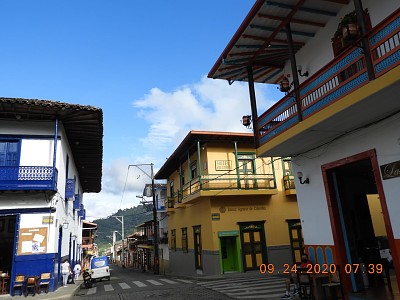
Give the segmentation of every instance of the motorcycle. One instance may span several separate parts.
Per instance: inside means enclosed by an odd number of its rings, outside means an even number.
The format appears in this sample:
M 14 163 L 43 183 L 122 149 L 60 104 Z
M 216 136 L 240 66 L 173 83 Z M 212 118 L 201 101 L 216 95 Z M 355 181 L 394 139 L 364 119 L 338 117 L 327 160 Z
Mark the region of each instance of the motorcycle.
M 82 275 L 83 277 L 83 279 L 84 287 L 87 288 L 87 289 L 92 287 L 92 279 L 91 274 L 87 271 L 89 270 L 85 270 Z

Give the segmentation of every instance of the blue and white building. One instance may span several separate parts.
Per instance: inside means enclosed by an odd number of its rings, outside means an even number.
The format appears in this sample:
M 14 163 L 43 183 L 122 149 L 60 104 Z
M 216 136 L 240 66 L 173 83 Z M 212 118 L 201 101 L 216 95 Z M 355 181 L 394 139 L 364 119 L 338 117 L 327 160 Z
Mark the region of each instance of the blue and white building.
M 82 222 L 85 218 L 85 209 L 82 201 L 84 193 L 101 191 L 102 164 L 103 114 L 101 109 L 96 107 L 42 100 L 13 98 L 0 98 L 0 238 L 1 242 L 0 261 L 0 269 L 10 274 L 11 284 L 17 274 L 36 275 L 47 272 L 51 273 L 51 290 L 56 290 L 61 279 L 60 265 L 66 257 L 72 266 L 80 260 L 82 249 Z

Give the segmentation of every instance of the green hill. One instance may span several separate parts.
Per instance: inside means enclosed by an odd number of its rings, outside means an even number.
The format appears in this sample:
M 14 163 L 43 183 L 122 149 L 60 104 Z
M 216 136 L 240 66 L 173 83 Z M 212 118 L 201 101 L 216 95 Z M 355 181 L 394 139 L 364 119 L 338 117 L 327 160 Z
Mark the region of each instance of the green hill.
M 119 210 L 110 216 L 106 218 L 98 219 L 91 221 L 98 225 L 97 236 L 95 239 L 95 243 L 97 243 L 101 254 L 104 249 L 109 247 L 112 242 L 112 232 L 117 230 L 120 234 L 122 230 L 122 225 L 114 216 L 124 216 L 124 226 L 125 236 L 129 235 L 136 231 L 136 227 L 137 225 L 153 219 L 151 208 L 149 212 L 143 205 L 140 205 L 129 209 Z M 117 234 L 117 240 L 121 240 L 121 236 Z

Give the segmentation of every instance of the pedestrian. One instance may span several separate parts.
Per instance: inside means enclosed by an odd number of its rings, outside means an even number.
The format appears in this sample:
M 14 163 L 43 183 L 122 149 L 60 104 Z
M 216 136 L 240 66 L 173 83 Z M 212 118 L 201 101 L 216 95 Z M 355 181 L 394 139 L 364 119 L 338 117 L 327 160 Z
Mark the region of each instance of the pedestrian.
M 74 270 L 75 280 L 78 280 L 78 278 L 81 272 L 81 267 L 79 263 L 76 263 L 73 270 Z
M 300 293 L 299 286 L 298 278 L 296 272 L 290 272 L 290 277 L 286 279 L 286 290 L 285 294 L 280 298 L 283 299 L 291 299 L 290 290 L 290 285 L 293 284 L 295 285 L 293 293 L 293 297 L 299 294 Z M 298 269 L 303 269 L 308 268 L 313 265 L 309 259 L 308 260 L 308 255 L 305 253 L 302 254 L 301 263 Z
M 61 271 L 63 279 L 63 286 L 66 287 L 67 287 L 68 277 L 72 272 L 71 273 L 71 268 L 69 262 L 68 264 L 68 259 L 64 259 L 63 263 L 61 265 Z

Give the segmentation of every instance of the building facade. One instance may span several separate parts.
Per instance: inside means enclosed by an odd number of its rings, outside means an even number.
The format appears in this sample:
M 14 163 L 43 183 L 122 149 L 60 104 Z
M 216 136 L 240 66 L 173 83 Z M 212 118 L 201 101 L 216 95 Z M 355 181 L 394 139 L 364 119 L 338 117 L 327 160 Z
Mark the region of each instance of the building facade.
M 67 258 L 71 265 L 80 260 L 82 251 L 82 221 L 86 212 L 82 200 L 84 192 L 99 192 L 101 188 L 102 150 L 102 110 L 97 108 L 51 101 L 9 98 L 0 98 L 0 210 L 1 268 L 10 274 L 11 291 L 16 274 L 35 275 L 51 272 L 51 290 L 57 289 L 61 279 L 60 266 L 63 259 Z
M 345 292 L 376 292 L 380 286 L 392 287 L 395 292 L 400 284 L 400 207 L 398 199 L 400 178 L 400 152 L 399 148 L 400 104 L 398 93 L 400 89 L 400 3 L 396 1 L 355 0 L 351 1 L 327 1 L 321 6 L 321 1 L 256 1 L 252 9 L 210 72 L 208 77 L 237 81 L 247 81 L 249 85 L 253 125 L 257 146 L 257 154 L 262 157 L 279 156 L 291 156 L 293 162 L 301 220 L 306 248 L 313 262 L 319 264 L 338 264 Z M 278 84 L 284 96 L 275 105 L 258 115 L 254 90 L 254 83 Z M 353 272 L 352 266 L 365 263 L 367 278 L 361 272 Z
M 212 132 L 191 131 L 168 159 L 155 176 L 156 179 L 167 179 L 167 200 L 170 273 L 178 275 L 217 274 L 232 272 L 241 272 L 258 269 L 262 263 L 273 263 L 277 269 L 282 269 L 285 264 L 292 264 L 299 259 L 302 249 L 301 229 L 299 229 L 299 216 L 294 186 L 290 183 L 292 179 L 290 160 L 283 160 L 279 158 L 256 158 L 253 134 L 244 133 Z M 285 183 L 288 189 L 284 189 Z

